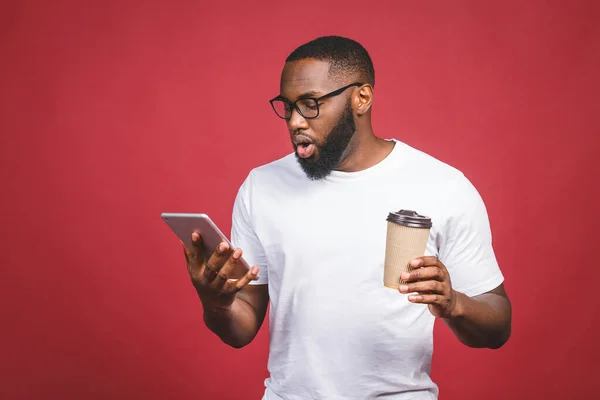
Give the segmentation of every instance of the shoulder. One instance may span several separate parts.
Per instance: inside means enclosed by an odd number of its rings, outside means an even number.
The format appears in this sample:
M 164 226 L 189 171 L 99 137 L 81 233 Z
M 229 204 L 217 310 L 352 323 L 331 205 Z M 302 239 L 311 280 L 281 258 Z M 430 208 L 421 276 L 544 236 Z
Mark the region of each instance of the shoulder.
M 289 182 L 298 179 L 303 179 L 304 177 L 293 152 L 273 161 L 258 166 L 251 169 L 242 183 L 240 187 L 240 192 L 249 194 L 255 192 L 265 190 L 272 190 L 278 187 L 281 182 Z
M 403 166 L 410 172 L 403 175 L 423 185 L 428 186 L 442 187 L 450 189 L 468 180 L 461 170 L 423 151 L 400 141 L 396 140 L 396 146 L 399 146 L 398 152 Z
M 294 152 L 270 162 L 256 167 L 251 170 L 249 174 L 259 179 L 269 179 L 278 178 L 289 174 L 293 174 L 299 170 L 299 166 L 295 158 Z
M 410 183 L 411 190 L 417 190 L 421 196 L 433 197 L 435 199 L 431 204 L 443 221 L 467 213 L 475 213 L 485 209 L 481 195 L 467 176 L 459 169 L 423 151 L 398 141 L 399 149 L 399 159 L 402 159 L 401 179 Z M 421 198 L 425 204 L 429 204 L 426 199 Z

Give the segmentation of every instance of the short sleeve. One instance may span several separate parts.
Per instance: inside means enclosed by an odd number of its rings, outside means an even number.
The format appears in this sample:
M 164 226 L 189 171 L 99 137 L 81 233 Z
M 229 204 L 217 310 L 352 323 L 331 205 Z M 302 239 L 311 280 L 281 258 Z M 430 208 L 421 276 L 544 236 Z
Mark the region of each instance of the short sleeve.
M 232 217 L 231 241 L 233 246 L 241 248 L 243 253 L 242 257 L 252 266 L 257 266 L 260 268 L 258 276 L 258 280 L 252 281 L 249 284 L 264 284 L 268 283 L 267 259 L 263 247 L 255 233 L 252 223 L 250 209 L 251 204 L 252 182 L 252 174 L 251 172 L 239 189 L 234 202 Z
M 500 285 L 504 280 L 493 249 L 491 230 L 487 211 L 482 198 L 476 189 L 467 178 L 462 175 L 455 183 L 453 192 L 449 200 L 446 217 L 439 238 L 439 257 L 449 271 L 453 289 L 472 297 L 489 291 Z

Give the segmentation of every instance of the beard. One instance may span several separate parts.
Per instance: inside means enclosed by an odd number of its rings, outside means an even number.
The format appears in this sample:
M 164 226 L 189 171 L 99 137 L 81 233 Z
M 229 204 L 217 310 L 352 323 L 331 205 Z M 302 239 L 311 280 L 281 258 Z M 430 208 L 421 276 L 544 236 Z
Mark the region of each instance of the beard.
M 296 151 L 296 157 L 302 169 L 310 180 L 319 180 L 328 176 L 334 169 L 338 167 L 344 156 L 351 140 L 354 135 L 356 128 L 350 101 L 348 101 L 344 110 L 337 123 L 328 134 L 322 143 L 314 142 L 317 150 L 313 156 L 306 158 L 301 158 Z

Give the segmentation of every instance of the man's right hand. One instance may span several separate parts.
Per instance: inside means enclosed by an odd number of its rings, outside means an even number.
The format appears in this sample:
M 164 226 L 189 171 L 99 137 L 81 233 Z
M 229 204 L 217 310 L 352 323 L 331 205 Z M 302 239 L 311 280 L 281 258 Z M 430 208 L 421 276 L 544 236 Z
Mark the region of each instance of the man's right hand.
M 242 250 L 238 248 L 231 250 L 225 241 L 220 243 L 207 260 L 204 259 L 204 247 L 200 235 L 194 231 L 192 235 L 193 250 L 188 249 L 183 245 L 188 270 L 193 284 L 196 289 L 204 307 L 216 312 L 229 310 L 238 292 L 248 285 L 250 281 L 257 279 L 259 268 L 254 265 L 247 274 L 238 280 L 229 280 L 229 274 L 242 255 Z

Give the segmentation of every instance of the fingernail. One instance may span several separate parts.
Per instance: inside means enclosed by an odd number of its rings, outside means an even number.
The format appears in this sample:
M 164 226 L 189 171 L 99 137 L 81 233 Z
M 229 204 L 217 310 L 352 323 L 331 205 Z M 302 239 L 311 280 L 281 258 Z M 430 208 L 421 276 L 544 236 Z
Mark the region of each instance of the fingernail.
M 221 253 L 226 251 L 227 249 L 227 244 L 225 243 L 221 243 L 219 246 L 219 250 Z
M 399 288 L 400 292 L 404 292 L 403 293 L 407 291 L 408 290 L 408 286 L 406 285 L 401 285 Z
M 197 240 L 198 242 L 199 237 L 200 236 L 196 233 L 193 233 L 192 236 L 192 241 L 196 242 Z
M 410 274 L 405 272 L 406 273 L 402 273 L 401 275 L 401 279 L 404 280 L 408 280 L 410 278 Z
M 411 261 L 411 265 L 415 267 L 418 267 L 421 263 L 421 259 L 414 259 Z
M 252 274 L 257 274 L 258 272 L 258 267 L 254 266 L 256 267 L 252 267 L 251 270 Z
M 233 254 L 233 258 L 235 259 L 239 259 L 241 255 L 241 251 L 238 249 L 236 249 Z

